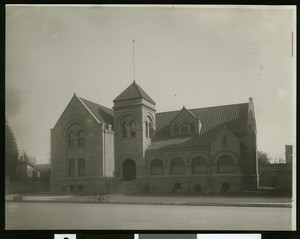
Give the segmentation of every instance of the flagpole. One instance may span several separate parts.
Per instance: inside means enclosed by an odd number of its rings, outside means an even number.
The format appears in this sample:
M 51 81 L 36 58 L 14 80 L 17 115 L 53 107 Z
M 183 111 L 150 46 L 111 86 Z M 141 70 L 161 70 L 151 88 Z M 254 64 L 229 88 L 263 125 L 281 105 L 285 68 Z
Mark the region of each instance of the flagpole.
M 135 81 L 135 58 L 134 45 L 134 38 L 133 40 L 133 69 L 134 79 L 134 83 Z

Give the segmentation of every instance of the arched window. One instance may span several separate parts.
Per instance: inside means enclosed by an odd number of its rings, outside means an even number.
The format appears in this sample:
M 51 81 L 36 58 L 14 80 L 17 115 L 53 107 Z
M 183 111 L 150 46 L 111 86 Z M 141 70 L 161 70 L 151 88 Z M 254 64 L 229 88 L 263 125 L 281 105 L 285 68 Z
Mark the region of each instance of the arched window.
M 127 134 L 126 123 L 127 122 L 123 121 L 122 126 L 122 135 L 123 137 L 127 137 Z
M 70 147 L 74 147 L 75 145 L 75 135 L 73 131 L 70 131 L 68 135 L 68 146 Z
M 128 138 L 137 136 L 136 135 L 136 121 L 134 117 L 130 114 L 126 114 L 121 120 L 122 136 L 124 138 Z
M 199 156 L 199 157 L 194 158 L 192 161 L 192 173 L 206 173 L 207 171 L 207 167 L 206 160 L 203 158 Z
M 159 159 L 155 159 L 151 161 L 151 174 L 154 175 L 162 175 L 164 174 L 164 170 L 162 161 Z
M 85 144 L 85 136 L 83 131 L 81 130 L 79 131 L 77 137 L 78 135 L 78 146 L 84 146 Z
M 178 134 L 179 132 L 179 128 L 177 124 L 175 124 L 174 127 L 174 134 Z
M 149 128 L 148 123 L 146 120 L 145 126 L 146 124 L 145 132 L 147 139 L 149 136 L 148 134 L 149 132 L 148 126 Z
M 148 125 L 149 133 L 148 131 L 149 138 L 152 138 L 152 124 L 150 121 Z
M 181 133 L 188 133 L 188 125 L 186 123 L 182 123 L 181 126 Z
M 218 159 L 217 165 L 218 171 L 220 173 L 230 173 L 234 172 L 234 164 L 233 160 L 230 156 L 226 155 L 222 156 Z
M 184 174 L 185 171 L 184 166 L 184 162 L 181 158 L 177 157 L 176 157 L 172 159 L 171 164 L 171 174 Z
M 135 137 L 136 133 L 136 125 L 134 121 L 131 121 L 130 128 L 131 133 L 131 137 Z
M 67 135 L 66 139 L 66 143 L 67 147 L 85 146 L 85 136 L 84 131 L 82 125 L 78 124 L 79 123 L 75 123 L 71 125 L 70 126 L 66 134 Z
M 196 131 L 195 126 L 195 125 L 196 124 L 192 123 L 190 125 L 190 131 L 191 133 L 195 133 L 195 129 Z
M 145 128 L 146 132 L 144 133 L 146 133 L 146 137 L 148 138 L 152 138 L 153 131 L 153 127 L 151 118 L 148 116 L 147 116 L 145 124 L 146 124 L 146 130 Z

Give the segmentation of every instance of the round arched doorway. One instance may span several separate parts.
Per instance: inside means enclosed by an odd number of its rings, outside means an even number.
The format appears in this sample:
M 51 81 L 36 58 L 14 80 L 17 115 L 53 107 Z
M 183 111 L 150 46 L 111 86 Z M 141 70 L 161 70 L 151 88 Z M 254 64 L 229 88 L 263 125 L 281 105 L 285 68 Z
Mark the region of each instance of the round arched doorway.
M 134 161 L 130 159 L 127 159 L 123 164 L 123 180 L 126 181 L 130 181 L 136 178 L 136 165 Z

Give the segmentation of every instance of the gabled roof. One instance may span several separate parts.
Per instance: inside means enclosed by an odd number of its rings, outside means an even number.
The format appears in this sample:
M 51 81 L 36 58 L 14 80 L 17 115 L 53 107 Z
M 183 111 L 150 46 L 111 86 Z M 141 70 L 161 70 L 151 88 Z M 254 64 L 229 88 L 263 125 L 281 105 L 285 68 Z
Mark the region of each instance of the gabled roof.
M 70 104 L 75 101 L 80 103 L 98 123 L 102 123 L 109 124 L 113 126 L 114 122 L 114 111 L 111 109 L 98 104 L 85 99 L 77 96 L 75 92 L 72 98 L 56 123 L 54 127 L 55 128 L 58 123 L 65 112 L 69 107 Z
M 111 109 L 98 104 L 85 99 L 80 97 L 78 97 L 81 101 L 88 109 L 99 122 L 109 124 L 113 126 L 114 122 L 114 111 Z
M 188 109 L 183 106 L 183 108 L 179 111 L 178 112 L 176 116 L 174 117 L 172 121 L 173 121 L 179 116 L 181 112 L 185 111 L 189 113 L 193 118 L 198 119 L 199 119 L 195 114 Z
M 174 111 L 168 112 L 156 113 L 156 137 L 152 141 L 147 150 L 167 149 L 184 147 L 209 146 L 216 136 L 224 126 L 231 132 L 236 136 L 241 136 L 246 134 L 248 111 L 248 103 L 243 103 L 241 104 L 236 104 L 203 108 L 191 109 L 190 112 L 194 114 L 198 118 L 199 118 L 202 125 L 201 128 L 200 135 L 193 136 L 177 137 L 170 137 L 170 123 L 176 116 L 180 111 Z
M 36 164 L 32 162 L 28 161 L 24 161 L 24 163 L 25 163 L 36 170 L 42 173 L 45 173 L 51 169 L 51 165 L 49 163 L 47 164 Z
M 229 133 L 229 135 L 231 135 L 235 140 L 239 141 L 239 138 L 227 128 L 225 124 L 223 124 L 223 126 L 215 136 L 215 139 L 213 140 L 217 139 L 217 138 L 221 133 L 223 131 L 227 131 L 225 132 Z
M 141 98 L 155 105 L 156 104 L 146 92 L 134 81 L 131 85 L 124 90 L 120 95 L 113 100 L 113 102 L 116 102 L 129 100 L 136 99 L 141 99 Z

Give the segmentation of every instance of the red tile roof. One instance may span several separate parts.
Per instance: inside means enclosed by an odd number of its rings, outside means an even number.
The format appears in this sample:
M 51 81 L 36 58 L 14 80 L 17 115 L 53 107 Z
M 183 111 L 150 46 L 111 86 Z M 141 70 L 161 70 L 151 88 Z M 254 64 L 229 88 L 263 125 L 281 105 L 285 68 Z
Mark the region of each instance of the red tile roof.
M 124 101 L 126 100 L 139 99 L 141 98 L 155 105 L 155 103 L 147 93 L 134 81 L 131 85 L 127 88 L 117 97 L 112 101 L 115 102 Z
M 170 131 L 169 124 L 177 115 L 181 111 L 174 111 L 168 112 L 156 113 L 156 136 L 153 140 L 147 150 L 169 149 L 174 148 L 186 147 L 190 147 L 209 146 L 212 141 L 216 136 L 224 124 L 234 135 L 238 136 L 245 135 L 246 131 L 248 111 L 248 103 L 244 103 L 242 104 L 237 104 L 220 106 L 203 108 L 191 109 L 190 111 L 198 118 L 202 124 L 200 135 L 194 136 L 170 137 Z
M 201 125 L 202 123 L 200 134 L 195 136 L 189 135 L 190 136 L 170 137 L 170 131 L 169 124 L 177 115 L 181 111 L 176 111 L 156 113 L 156 136 L 152 141 L 147 150 L 154 150 L 192 147 L 209 146 L 220 130 L 225 125 L 236 137 L 241 136 L 246 134 L 247 126 L 248 109 L 249 103 L 243 103 L 241 104 L 236 104 L 220 106 L 193 109 L 187 110 L 194 116 L 200 119 Z M 101 122 L 109 124 L 113 126 L 114 120 L 114 113 L 112 109 L 103 106 L 82 98 L 80 99 L 97 119 Z M 114 100 L 124 100 L 126 94 L 128 98 L 132 97 L 141 97 L 145 96 L 140 89 L 141 89 L 135 82 L 130 86 Z M 136 93 L 138 89 L 140 93 Z M 140 96 L 142 93 L 144 96 Z

